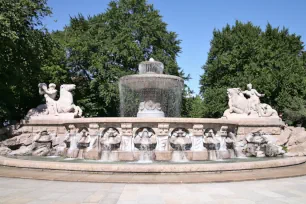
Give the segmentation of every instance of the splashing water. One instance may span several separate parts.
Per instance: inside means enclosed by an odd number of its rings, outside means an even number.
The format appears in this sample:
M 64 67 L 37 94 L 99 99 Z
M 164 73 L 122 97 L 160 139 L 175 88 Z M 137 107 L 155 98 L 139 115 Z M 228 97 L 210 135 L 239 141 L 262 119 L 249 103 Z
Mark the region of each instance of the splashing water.
M 227 149 L 225 138 L 226 137 L 221 137 L 220 144 L 219 152 L 220 151 L 226 151 Z
M 185 150 L 185 144 L 180 144 L 179 148 L 175 151 L 172 152 L 172 160 L 170 161 L 175 162 L 188 162 L 189 160 L 186 155 L 185 152 L 186 148 Z
M 152 151 L 150 149 L 149 144 L 141 144 L 140 147 L 140 157 L 138 163 L 152 163 L 153 161 L 152 155 Z
M 71 156 L 72 158 L 75 151 L 76 150 L 78 149 L 77 145 L 78 141 L 78 139 L 76 135 L 74 135 L 70 137 L 70 146 L 67 152 L 67 156 L 71 158 Z

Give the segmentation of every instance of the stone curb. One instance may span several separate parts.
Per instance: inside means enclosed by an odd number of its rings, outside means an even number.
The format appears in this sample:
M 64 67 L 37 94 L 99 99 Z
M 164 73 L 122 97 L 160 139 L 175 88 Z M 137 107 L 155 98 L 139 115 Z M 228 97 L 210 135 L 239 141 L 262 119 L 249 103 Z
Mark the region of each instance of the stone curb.
M 298 165 L 278 168 L 262 169 L 258 169 L 251 171 L 234 171 L 207 173 L 176 174 L 129 174 L 125 173 L 109 174 L 86 172 L 79 172 L 63 171 L 51 170 L 31 169 L 11 167 L 0 167 L 0 177 L 42 180 L 54 181 L 71 182 L 107 183 L 143 184 L 172 184 L 195 183 L 210 183 L 233 182 L 250 181 L 296 177 L 297 177 L 306 175 L 306 163 Z
M 306 162 L 306 157 L 293 157 L 273 160 L 252 162 L 227 163 L 213 164 L 156 164 L 152 165 L 144 164 L 106 164 L 84 163 L 68 163 L 58 162 L 38 161 L 17 159 L 0 156 L 0 165 L 4 166 L 35 169 L 48 170 L 80 171 L 81 172 L 94 172 L 117 173 L 184 173 L 211 172 L 236 171 L 262 169 L 283 167 L 301 164 Z

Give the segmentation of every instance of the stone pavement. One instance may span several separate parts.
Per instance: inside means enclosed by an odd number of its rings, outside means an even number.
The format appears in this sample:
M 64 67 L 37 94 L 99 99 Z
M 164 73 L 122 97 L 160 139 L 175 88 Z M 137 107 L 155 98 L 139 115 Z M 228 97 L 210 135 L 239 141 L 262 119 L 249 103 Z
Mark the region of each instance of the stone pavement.
M 0 178 L 0 203 L 11 204 L 25 203 L 26 204 L 44 204 L 51 203 L 55 204 L 98 203 L 112 204 L 116 203 L 121 204 L 160 204 L 191 203 L 196 204 L 200 203 L 223 204 L 271 204 L 275 203 L 280 204 L 288 203 L 293 204 L 302 204 L 306 203 L 306 176 L 300 177 L 272 180 L 251 181 L 227 183 L 184 184 L 123 184 L 101 183 L 69 182 L 36 180 L 9 178 Z

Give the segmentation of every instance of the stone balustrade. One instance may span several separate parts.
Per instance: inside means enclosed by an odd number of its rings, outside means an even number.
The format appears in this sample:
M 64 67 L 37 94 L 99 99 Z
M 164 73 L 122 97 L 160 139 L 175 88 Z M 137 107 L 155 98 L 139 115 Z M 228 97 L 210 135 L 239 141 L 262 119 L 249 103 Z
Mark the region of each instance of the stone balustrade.
M 152 160 L 173 160 L 173 152 L 183 151 L 187 160 L 207 160 L 213 158 L 212 155 L 219 148 L 220 144 L 216 144 L 212 149 L 208 148 L 215 145 L 204 144 L 205 142 L 214 141 L 214 138 L 229 137 L 226 141 L 232 141 L 236 142 L 244 140 L 247 134 L 260 130 L 277 138 L 281 131 L 283 124 L 279 119 L 247 119 L 239 120 L 217 119 L 189 118 L 126 118 L 80 118 L 61 120 L 36 120 L 22 121 L 22 135 L 33 135 L 47 131 L 52 137 L 52 148 L 47 155 L 62 155 L 68 157 L 91 159 L 98 159 L 111 157 L 110 160 L 115 160 L 132 161 L 141 159 L 142 150 L 148 148 L 153 152 Z M 219 152 L 223 158 L 231 158 L 230 154 L 226 152 Z M 109 154 L 107 157 L 103 157 L 103 153 Z M 234 148 L 234 146 L 227 145 L 228 148 Z

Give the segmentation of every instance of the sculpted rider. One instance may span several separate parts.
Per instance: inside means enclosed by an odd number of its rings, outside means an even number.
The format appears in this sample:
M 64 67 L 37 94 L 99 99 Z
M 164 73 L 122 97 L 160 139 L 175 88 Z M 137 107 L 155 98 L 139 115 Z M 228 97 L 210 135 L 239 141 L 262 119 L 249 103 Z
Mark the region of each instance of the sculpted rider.
M 260 106 L 260 101 L 259 97 L 263 97 L 265 95 L 263 94 L 258 93 L 256 89 L 252 89 L 252 84 L 247 84 L 247 90 L 243 91 L 243 94 L 247 95 L 249 97 L 248 101 L 250 110 L 256 111 L 258 114 L 260 111 L 259 104 Z
M 39 93 L 45 97 L 46 103 L 49 113 L 49 114 L 53 114 L 58 115 L 57 106 L 55 99 L 55 98 L 57 94 L 56 85 L 54 83 L 50 83 L 48 89 L 47 86 L 45 83 L 41 83 L 38 85 L 39 89 Z

